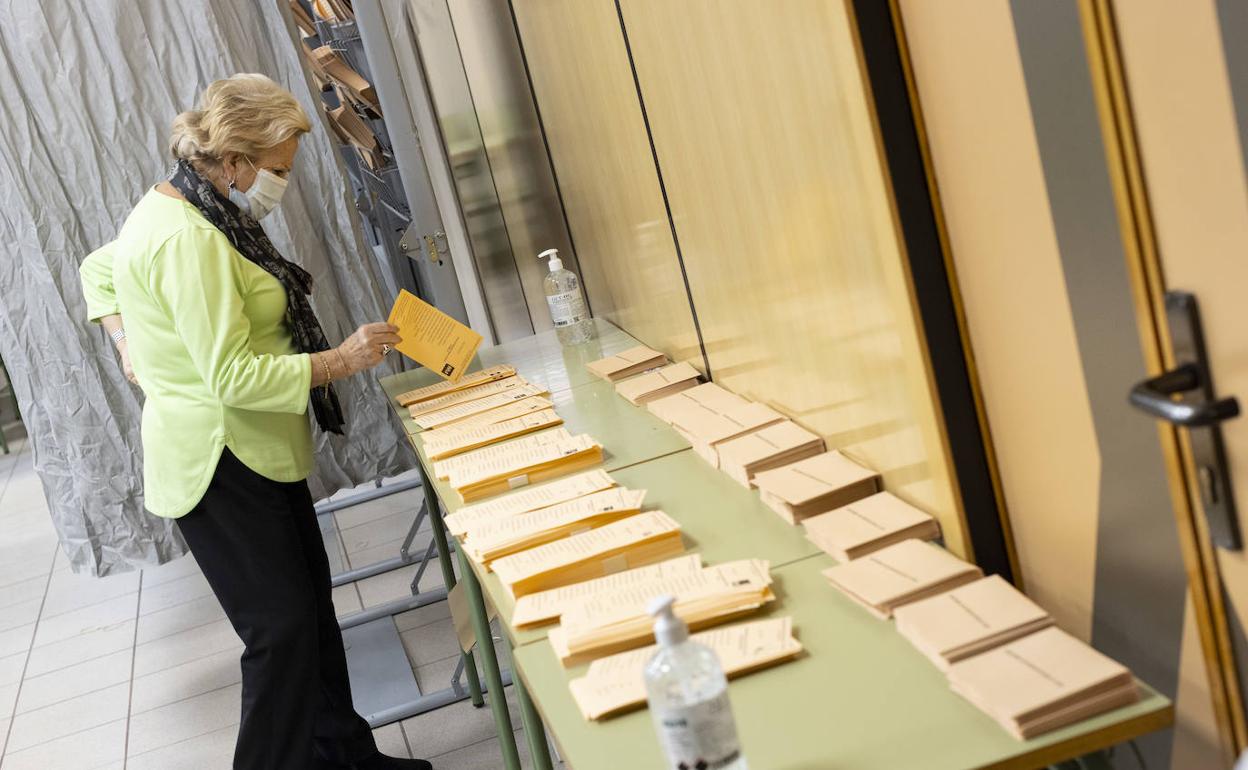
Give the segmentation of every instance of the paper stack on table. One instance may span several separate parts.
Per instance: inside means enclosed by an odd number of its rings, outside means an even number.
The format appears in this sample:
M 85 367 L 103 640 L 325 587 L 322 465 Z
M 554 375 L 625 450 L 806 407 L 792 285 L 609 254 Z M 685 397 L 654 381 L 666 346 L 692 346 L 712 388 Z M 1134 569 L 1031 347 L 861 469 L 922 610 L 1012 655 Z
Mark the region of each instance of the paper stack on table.
M 666 364 L 668 360 L 665 354 L 644 346 L 637 346 L 616 354 L 587 364 L 587 369 L 596 376 L 614 382 Z
M 696 453 L 713 466 L 718 467 L 717 447 L 724 442 L 753 432 L 784 420 L 783 415 L 761 403 L 745 402 L 741 404 L 720 403 L 709 406 L 691 402 L 667 413 L 673 428 L 689 441 Z
M 614 487 L 556 505 L 486 523 L 472 529 L 464 543 L 465 550 L 474 560 L 487 566 L 496 559 L 566 537 L 584 532 L 639 513 L 645 496 L 645 490 L 632 490 Z
M 615 486 L 615 481 L 603 470 L 597 469 L 509 493 L 484 502 L 465 506 L 447 516 L 444 521 L 447 531 L 457 538 L 464 539 L 477 527 L 487 526 L 499 520 L 559 504 Z
M 667 397 L 699 385 L 700 374 L 693 366 L 686 362 L 680 362 L 619 382 L 616 386 L 617 393 L 634 405 L 641 405 L 659 398 Z
M 762 560 L 746 559 L 703 568 L 698 572 L 641 583 L 601 592 L 562 611 L 560 627 L 550 630 L 548 637 L 557 656 L 566 667 L 648 643 L 653 640 L 653 620 L 647 613 L 647 604 L 657 596 L 670 595 L 676 597 L 675 612 L 692 629 L 704 628 L 757 610 L 774 599 L 768 562 Z
M 466 374 L 458 381 L 443 381 L 399 394 L 396 399 L 400 405 L 405 407 L 450 393 L 459 390 L 475 387 L 517 375 L 513 366 L 504 364 Z
M 460 389 L 429 399 L 411 404 L 408 408 L 410 416 L 414 418 L 449 407 L 506 392 L 529 385 L 522 377 L 513 376 L 474 386 L 470 388 Z
M 952 689 L 997 721 L 1017 738 L 1027 739 L 1109 710 L 1133 703 L 1140 697 L 1130 670 L 1056 627 L 1043 630 L 987 652 L 953 664 L 947 672 Z
M 647 404 L 648 411 L 670 425 L 674 415 L 687 410 L 693 405 L 714 409 L 722 409 L 732 406 L 743 406 L 751 402 L 714 383 L 704 383 L 671 396 L 655 399 Z
M 822 438 L 789 420 L 784 420 L 751 433 L 724 442 L 718 446 L 718 466 L 727 474 L 743 486 L 752 487 L 754 475 L 762 471 L 786 465 L 823 453 L 826 446 Z
M 964 562 L 938 546 L 918 540 L 905 540 L 859 559 L 832 567 L 821 572 L 832 585 L 879 617 L 888 619 L 897 607 L 945 592 L 981 577 L 983 572 L 977 566 Z
M 879 474 L 856 463 L 837 451 L 830 451 L 786 466 L 758 473 L 752 481 L 761 491 L 761 501 L 790 523 L 795 524 L 804 519 L 845 505 L 877 492 L 879 488 Z
M 424 431 L 421 437 L 423 441 L 442 441 L 443 437 L 456 435 L 458 431 L 464 431 L 514 419 L 533 413 L 553 409 L 553 404 L 548 398 L 541 396 L 529 396 L 469 415 Z
M 682 553 L 684 549 L 679 524 L 661 511 L 648 511 L 596 529 L 498 559 L 491 566 L 510 595 L 514 598 L 666 560 Z
M 934 540 L 940 536 L 940 527 L 933 517 L 887 492 L 880 492 L 828 512 L 801 521 L 810 540 L 826 552 L 844 563 L 906 539 Z
M 562 424 L 562 420 L 553 409 L 544 409 L 490 424 L 465 426 L 461 421 L 435 431 L 426 432 L 422 437 L 422 446 L 427 457 L 432 461 L 436 461 L 463 454 L 503 440 L 514 438 Z
M 469 465 L 458 465 L 450 470 L 448 481 L 464 502 L 476 500 L 530 484 L 555 478 L 601 463 L 603 458 L 601 445 L 586 433 L 557 441 L 503 452 Z
M 792 619 L 788 617 L 777 617 L 726 626 L 690 635 L 691 640 L 711 648 L 715 652 L 726 675 L 730 678 L 747 674 L 793 659 L 801 653 L 803 647 L 793 634 Z M 645 704 L 646 696 L 642 672 L 657 650 L 654 645 L 595 660 L 589 667 L 585 676 L 572 680 L 569 685 L 573 697 L 586 720 L 599 720 Z
M 421 428 L 427 430 L 453 424 L 474 416 L 534 397 L 547 395 L 545 386 L 529 383 L 519 386 L 481 398 L 451 405 L 441 409 L 413 416 L 413 421 Z M 548 408 L 551 402 L 546 401 Z
M 495 459 L 534 448 L 566 441 L 573 437 L 564 427 L 556 427 L 551 429 L 492 444 L 432 463 L 431 471 L 436 479 L 449 480 L 454 470 L 470 470 Z
M 943 670 L 947 670 L 951 664 L 1051 626 L 1055 622 L 1047 612 L 999 576 L 993 575 L 941 594 L 897 608 L 894 613 L 897 631 Z
M 594 597 L 601 592 L 613 591 L 628 586 L 672 579 L 702 570 L 701 555 L 694 553 L 649 565 L 545 591 L 528 594 L 517 599 L 513 610 L 512 623 L 515 628 L 525 628 L 536 627 L 559 621 L 564 611 Z

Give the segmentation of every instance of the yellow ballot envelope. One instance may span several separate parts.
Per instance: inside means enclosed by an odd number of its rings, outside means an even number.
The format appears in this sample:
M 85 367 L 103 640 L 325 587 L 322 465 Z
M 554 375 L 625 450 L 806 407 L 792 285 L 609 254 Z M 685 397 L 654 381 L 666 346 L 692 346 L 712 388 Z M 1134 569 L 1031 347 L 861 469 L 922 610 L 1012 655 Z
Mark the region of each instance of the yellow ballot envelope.
M 462 377 L 482 341 L 482 336 L 463 324 L 405 290 L 401 291 L 391 311 L 388 322 L 397 328 L 402 341 L 395 349 L 448 380 L 457 381 Z

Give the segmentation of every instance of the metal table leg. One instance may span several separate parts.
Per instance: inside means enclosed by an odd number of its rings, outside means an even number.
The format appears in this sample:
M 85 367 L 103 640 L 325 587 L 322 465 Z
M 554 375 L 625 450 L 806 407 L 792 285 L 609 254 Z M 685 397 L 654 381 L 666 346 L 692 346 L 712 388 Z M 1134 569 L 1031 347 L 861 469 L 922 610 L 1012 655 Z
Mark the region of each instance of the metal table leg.
M 441 505 L 433 486 L 423 465 L 417 462 L 426 497 L 426 502 L 430 516 L 431 528 L 438 552 L 440 565 L 444 579 L 444 584 L 448 592 L 457 584 L 442 515 Z M 462 653 L 464 668 L 473 705 L 478 708 L 485 705 L 473 652 Z
M 474 631 L 481 655 L 487 683 L 491 697 L 491 706 L 505 767 L 509 770 L 519 770 L 520 764 L 512 723 L 502 684 L 502 679 L 493 642 L 493 637 L 484 603 L 481 586 L 461 550 L 457 546 L 456 551 L 458 555 L 463 581 L 468 597 Z M 513 685 L 519 680 L 515 676 Z
M 518 697 L 522 722 L 534 770 L 552 770 L 553 766 L 548 747 L 546 735 L 541 717 L 535 708 L 524 685 L 522 677 L 517 674 L 512 677 L 512 683 Z

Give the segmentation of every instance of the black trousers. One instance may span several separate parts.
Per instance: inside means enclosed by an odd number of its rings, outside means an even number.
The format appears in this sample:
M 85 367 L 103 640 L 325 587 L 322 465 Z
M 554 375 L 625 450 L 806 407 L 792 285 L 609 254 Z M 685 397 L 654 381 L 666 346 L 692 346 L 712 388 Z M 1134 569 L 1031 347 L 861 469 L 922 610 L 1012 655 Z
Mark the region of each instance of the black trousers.
M 242 656 L 242 711 L 234 762 L 235 770 L 309 770 L 315 756 L 346 765 L 375 753 L 376 745 L 367 722 L 354 711 L 342 639 L 331 598 L 330 569 L 307 483 L 278 483 L 255 473 L 225 449 L 206 494 L 195 509 L 177 522 L 199 565 L 246 648 Z

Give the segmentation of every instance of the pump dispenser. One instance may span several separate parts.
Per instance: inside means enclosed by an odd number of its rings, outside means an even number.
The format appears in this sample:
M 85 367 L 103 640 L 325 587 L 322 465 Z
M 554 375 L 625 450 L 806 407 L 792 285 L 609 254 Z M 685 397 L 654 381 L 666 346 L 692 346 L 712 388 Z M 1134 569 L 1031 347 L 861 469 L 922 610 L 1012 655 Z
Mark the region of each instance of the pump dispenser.
M 589 315 L 579 279 L 572 271 L 565 269 L 556 249 L 549 249 L 539 254 L 539 259 L 549 258 L 549 274 L 543 279 L 543 287 L 556 333 L 561 344 L 566 346 L 585 342 L 593 338 L 593 323 Z
M 659 740 L 671 770 L 692 770 L 697 767 L 712 770 L 747 770 L 747 764 L 741 752 L 728 694 L 728 683 L 715 653 L 707 647 L 690 640 L 688 625 L 674 613 L 675 598 L 669 595 L 657 597 L 648 606 L 648 613 L 655 618 L 654 632 L 658 650 L 646 667 L 644 674 L 649 707 Z

